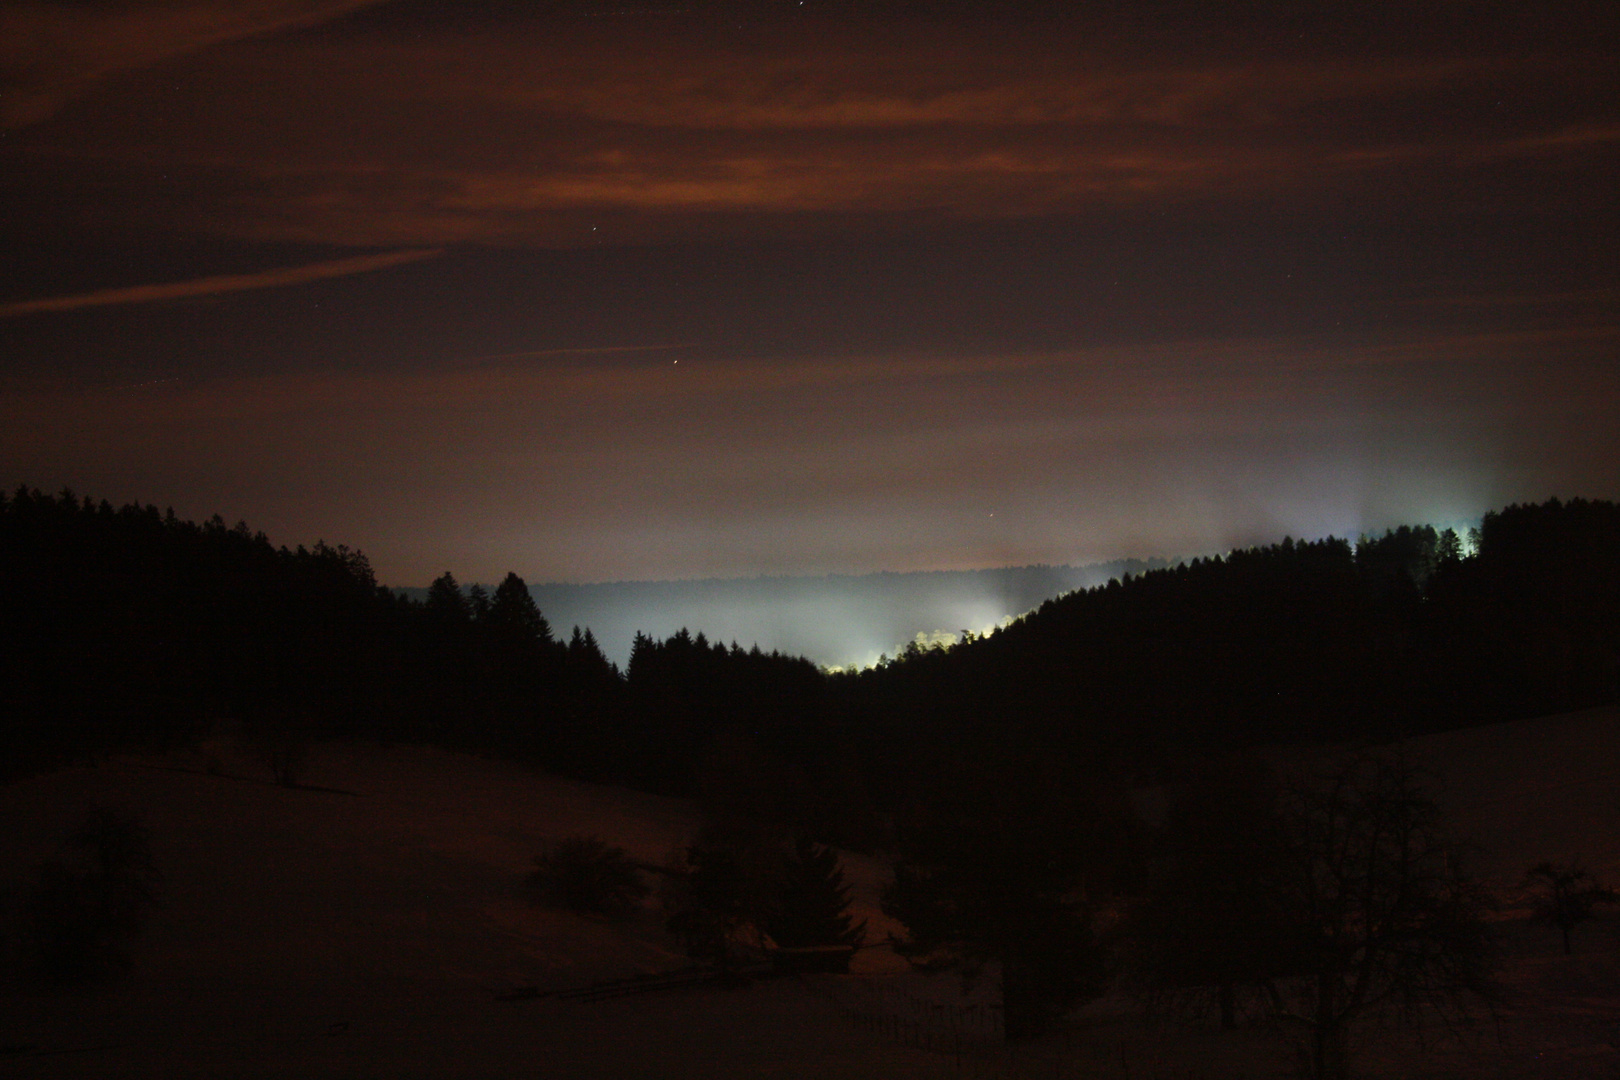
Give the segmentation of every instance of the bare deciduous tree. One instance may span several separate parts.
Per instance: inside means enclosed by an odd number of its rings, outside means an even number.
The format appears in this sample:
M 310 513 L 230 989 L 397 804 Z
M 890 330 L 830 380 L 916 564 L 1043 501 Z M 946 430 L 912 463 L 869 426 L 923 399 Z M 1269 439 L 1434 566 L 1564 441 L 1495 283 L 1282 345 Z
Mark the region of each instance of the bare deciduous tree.
M 1544 861 L 1529 869 L 1525 880 L 1541 889 L 1536 904 L 1536 921 L 1557 927 L 1561 934 L 1564 955 L 1570 955 L 1572 951 L 1571 933 L 1577 924 L 1592 919 L 1596 905 L 1620 902 L 1620 895 L 1605 887 L 1578 863 L 1562 864 Z
M 1276 1019 L 1301 1033 L 1304 1064 L 1317 1080 L 1337 1080 L 1348 1075 L 1352 1036 L 1362 1026 L 1390 1020 L 1417 1023 L 1436 1018 L 1452 1027 L 1469 1021 L 1476 1006 L 1496 1000 L 1491 949 L 1483 916 L 1491 903 L 1489 895 L 1460 870 L 1458 848 L 1440 832 L 1436 807 L 1424 794 L 1413 769 L 1398 759 L 1370 756 L 1356 760 L 1324 781 L 1295 784 L 1285 792 L 1281 809 L 1291 851 L 1283 909 L 1296 942 L 1289 951 L 1294 969 L 1270 981 L 1269 996 Z

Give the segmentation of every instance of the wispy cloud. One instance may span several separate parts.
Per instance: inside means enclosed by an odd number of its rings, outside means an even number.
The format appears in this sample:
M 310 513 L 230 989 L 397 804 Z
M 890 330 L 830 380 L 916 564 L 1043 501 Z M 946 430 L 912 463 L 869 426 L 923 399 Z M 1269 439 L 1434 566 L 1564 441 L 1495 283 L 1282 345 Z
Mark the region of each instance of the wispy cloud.
M 319 23 L 382 0 L 159 0 L 142 3 L 86 4 L 44 3 L 16 0 L 0 10 L 0 129 L 21 127 L 44 120 L 114 75 L 240 38 Z
M 410 249 L 275 269 L 252 274 L 218 275 L 177 282 L 107 289 L 81 294 L 11 302 L 0 306 L 0 318 L 70 311 L 92 307 L 177 300 L 231 292 L 288 286 L 319 280 L 375 271 L 442 255 L 442 249 Z
M 1554 291 L 1511 291 L 1450 293 L 1434 296 L 1415 297 L 1405 302 L 1415 305 L 1472 308 L 1532 307 L 1578 305 L 1583 306 L 1597 306 L 1612 311 L 1620 301 L 1620 287 L 1607 287 Z
M 154 72 L 126 101 L 106 94 L 77 113 L 71 139 L 32 131 L 28 160 L 60 169 L 162 176 L 164 192 L 180 172 L 202 195 L 181 205 L 150 198 L 131 213 L 188 215 L 185 226 L 244 238 L 392 246 L 467 243 L 574 246 L 710 234 L 730 216 L 784 222 L 807 215 L 946 216 L 960 220 L 1112 211 L 1116 206 L 1259 198 L 1364 185 L 1403 170 L 1466 169 L 1498 161 L 1530 162 L 1613 141 L 1614 121 L 1607 108 L 1569 90 L 1567 75 L 1594 62 L 1485 52 L 1317 57 L 1195 56 L 1169 50 L 1124 58 L 1073 34 L 1048 38 L 991 33 L 971 39 L 923 24 L 806 27 L 801 34 L 733 36 L 700 20 L 644 27 L 539 17 L 491 31 L 436 28 L 419 37 L 378 28 L 347 35 L 264 35 L 163 68 L 180 85 L 208 86 L 181 109 L 152 109 L 148 98 L 173 89 Z M 243 133 L 290 132 L 270 142 Z
M 629 345 L 561 347 L 501 353 L 473 358 L 475 362 L 520 360 L 574 356 L 591 356 L 673 351 L 691 349 L 694 343 L 681 343 Z

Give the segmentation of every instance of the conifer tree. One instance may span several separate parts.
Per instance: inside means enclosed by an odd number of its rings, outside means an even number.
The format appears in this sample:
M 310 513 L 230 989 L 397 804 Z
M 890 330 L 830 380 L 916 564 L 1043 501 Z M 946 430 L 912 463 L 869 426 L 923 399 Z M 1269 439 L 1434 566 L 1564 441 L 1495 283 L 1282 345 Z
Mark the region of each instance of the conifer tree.
M 473 616 L 472 608 L 452 573 L 447 571 L 431 583 L 426 601 L 427 609 L 447 621 L 460 622 L 469 622 Z
M 524 642 L 550 643 L 552 637 L 550 628 L 535 602 L 524 580 L 510 571 L 496 590 L 489 607 L 489 620 L 499 633 Z
M 819 846 L 807 838 L 800 838 L 784 859 L 781 892 L 765 922 L 764 931 L 782 948 L 801 948 L 823 946 L 858 947 L 864 940 L 866 924 L 864 920 L 857 925 L 849 913 L 850 889 L 836 854 L 831 848 Z

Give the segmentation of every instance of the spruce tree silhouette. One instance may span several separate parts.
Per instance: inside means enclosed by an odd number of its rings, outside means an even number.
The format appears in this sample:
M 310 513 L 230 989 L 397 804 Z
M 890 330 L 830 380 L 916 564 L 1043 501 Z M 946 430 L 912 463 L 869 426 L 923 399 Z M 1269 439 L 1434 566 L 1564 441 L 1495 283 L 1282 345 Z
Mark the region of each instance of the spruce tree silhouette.
M 513 572 L 509 572 L 497 588 L 490 603 L 487 621 L 497 634 L 514 643 L 533 644 L 549 643 L 552 637 L 550 627 L 537 606 L 524 580 Z
M 835 851 L 801 836 L 784 858 L 779 891 L 765 919 L 763 929 L 780 948 L 791 950 L 821 950 L 801 957 L 794 965 L 798 970 L 847 970 L 852 951 L 864 942 L 866 921 L 856 924 L 848 912 L 851 894 Z
M 466 623 L 471 621 L 473 612 L 471 606 L 452 573 L 447 571 L 431 583 L 425 603 L 427 610 L 446 622 L 455 623 Z

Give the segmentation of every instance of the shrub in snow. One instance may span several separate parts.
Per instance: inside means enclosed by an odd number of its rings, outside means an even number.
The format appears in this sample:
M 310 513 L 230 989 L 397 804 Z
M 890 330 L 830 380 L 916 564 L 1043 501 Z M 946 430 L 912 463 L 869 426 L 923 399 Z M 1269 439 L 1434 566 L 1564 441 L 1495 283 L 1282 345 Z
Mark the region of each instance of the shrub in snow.
M 530 896 L 537 904 L 565 909 L 580 914 L 618 914 L 634 909 L 649 892 L 635 864 L 621 847 L 612 846 L 597 838 L 581 836 L 558 841 L 534 858 L 535 869 L 526 880 Z
M 144 924 L 157 875 L 152 862 L 147 832 L 135 816 L 118 810 L 97 807 L 68 838 L 60 855 L 41 864 L 24 900 L 24 933 L 28 973 L 38 982 L 54 985 L 82 985 L 125 971 L 130 965 L 129 945 Z

